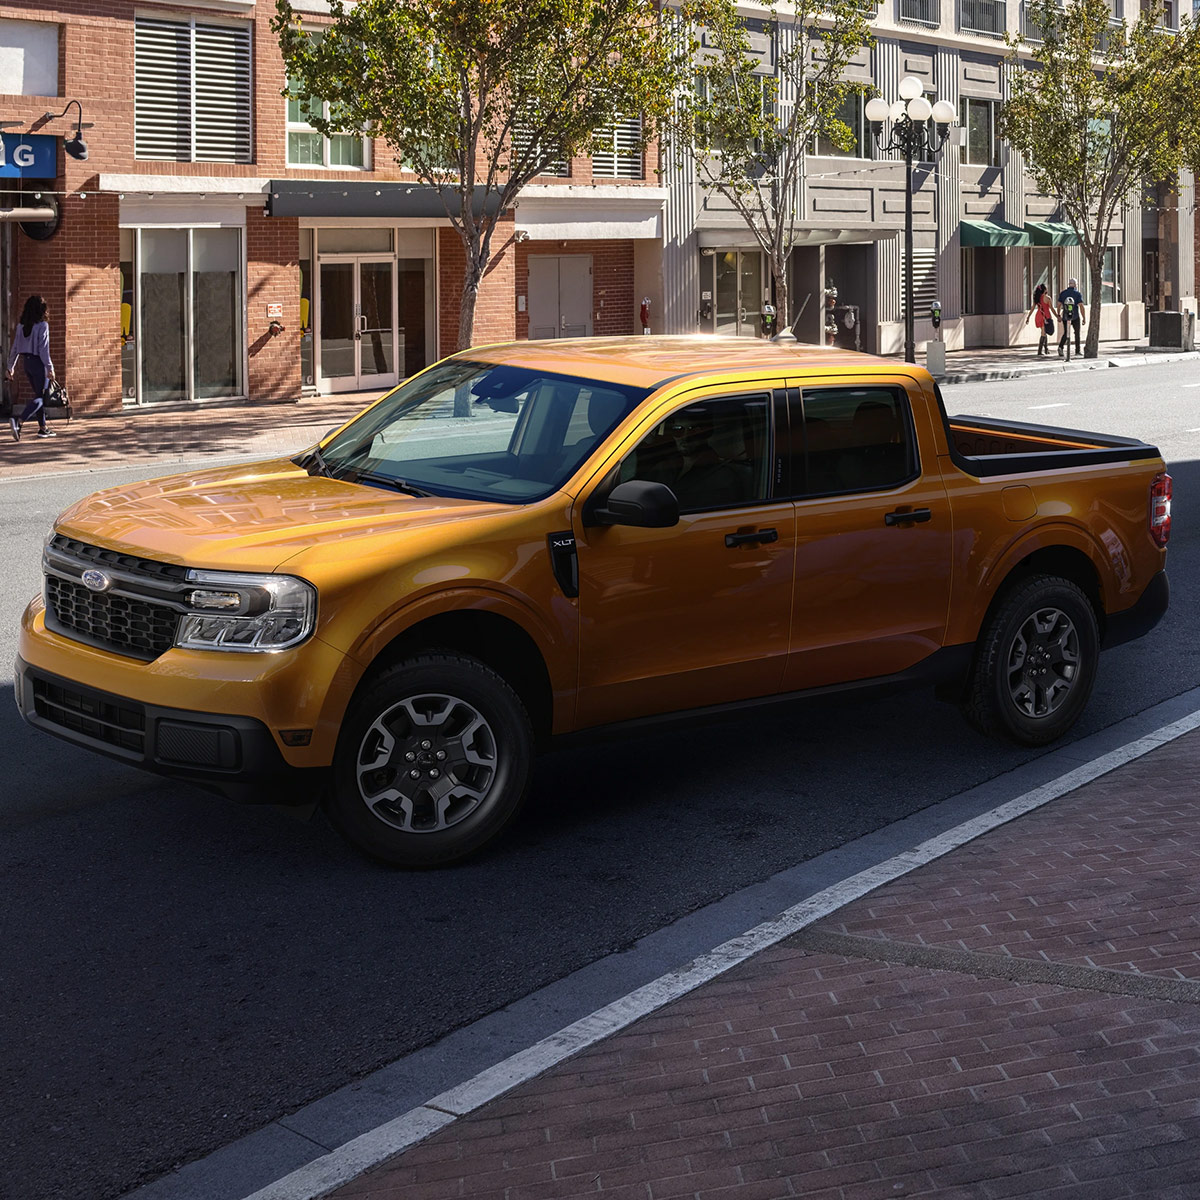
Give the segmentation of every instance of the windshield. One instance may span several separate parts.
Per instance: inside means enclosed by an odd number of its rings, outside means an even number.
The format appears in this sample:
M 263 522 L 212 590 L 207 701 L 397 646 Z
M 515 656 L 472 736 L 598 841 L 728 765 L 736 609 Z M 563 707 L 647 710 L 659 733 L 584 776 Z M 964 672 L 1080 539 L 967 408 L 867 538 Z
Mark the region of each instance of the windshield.
M 405 491 L 521 504 L 547 496 L 564 484 L 612 429 L 648 394 L 646 390 L 519 367 L 454 359 L 435 366 L 399 387 L 320 449 L 316 462 L 332 477 Z

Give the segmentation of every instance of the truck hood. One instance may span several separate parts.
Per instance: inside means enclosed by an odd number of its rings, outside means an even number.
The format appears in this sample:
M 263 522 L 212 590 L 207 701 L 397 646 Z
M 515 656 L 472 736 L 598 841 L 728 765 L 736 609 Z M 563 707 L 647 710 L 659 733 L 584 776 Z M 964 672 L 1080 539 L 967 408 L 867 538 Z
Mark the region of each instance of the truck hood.
M 318 540 L 366 539 L 502 511 L 506 506 L 470 500 L 439 497 L 413 497 L 389 490 L 310 475 L 285 458 L 160 478 L 95 492 L 66 510 L 56 521 L 56 532 L 78 540 L 142 557 L 193 567 L 271 572 Z

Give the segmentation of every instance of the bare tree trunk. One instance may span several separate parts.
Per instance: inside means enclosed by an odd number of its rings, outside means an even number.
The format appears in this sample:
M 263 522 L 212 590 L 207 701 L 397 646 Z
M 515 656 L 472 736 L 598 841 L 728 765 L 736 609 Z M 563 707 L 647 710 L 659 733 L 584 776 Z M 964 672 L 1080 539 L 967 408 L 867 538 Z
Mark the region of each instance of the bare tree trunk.
M 777 313 L 775 329 L 777 334 L 790 330 L 790 300 L 787 280 L 786 259 L 780 263 L 772 262 L 772 271 L 775 287 L 775 302 Z
M 467 263 L 464 271 L 462 292 L 460 299 L 459 326 L 456 349 L 460 351 L 467 349 L 472 345 L 475 310 L 478 298 L 479 287 L 483 272 L 483 268 L 468 249 Z
M 1101 247 L 1098 251 L 1098 258 L 1094 261 L 1091 255 L 1087 255 L 1090 277 L 1089 299 L 1087 309 L 1088 324 L 1084 349 L 1084 357 L 1089 360 L 1098 357 L 1098 348 L 1100 329 L 1102 283 L 1102 267 L 1105 249 Z

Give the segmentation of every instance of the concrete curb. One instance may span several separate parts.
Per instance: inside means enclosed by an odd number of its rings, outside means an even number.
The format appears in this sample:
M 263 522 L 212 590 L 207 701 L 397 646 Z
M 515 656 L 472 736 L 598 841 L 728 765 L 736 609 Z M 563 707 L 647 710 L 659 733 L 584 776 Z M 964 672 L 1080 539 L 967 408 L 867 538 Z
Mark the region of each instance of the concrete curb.
M 1002 367 L 997 369 L 948 373 L 938 378 L 938 382 L 944 385 L 1002 380 L 1063 373 L 1071 373 L 1115 367 L 1122 368 L 1161 364 L 1200 359 L 1200 351 L 1191 352 L 1135 354 L 1111 358 L 1098 357 L 1092 360 L 1072 360 L 1069 364 L 1065 361 L 1048 364 L 1033 363 L 1027 366 Z

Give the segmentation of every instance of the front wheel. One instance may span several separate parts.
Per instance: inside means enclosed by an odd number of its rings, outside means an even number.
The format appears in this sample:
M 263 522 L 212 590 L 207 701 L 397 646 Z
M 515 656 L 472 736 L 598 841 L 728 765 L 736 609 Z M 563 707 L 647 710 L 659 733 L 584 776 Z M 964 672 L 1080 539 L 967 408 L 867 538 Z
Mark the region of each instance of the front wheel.
M 354 701 L 341 730 L 334 765 L 334 785 L 328 808 L 332 820 L 347 839 L 371 856 L 396 865 L 415 868 L 446 865 L 468 857 L 497 835 L 517 813 L 531 777 L 534 738 L 527 712 L 513 689 L 487 666 L 466 656 L 429 652 L 397 664 L 372 681 Z
M 981 632 L 963 707 L 967 720 L 984 734 L 1006 738 L 1031 747 L 1047 744 L 1065 734 L 1079 717 L 1088 700 L 1096 678 L 1099 652 L 1099 630 L 1095 611 L 1081 588 L 1064 578 L 1034 575 L 1014 588 L 998 605 Z

